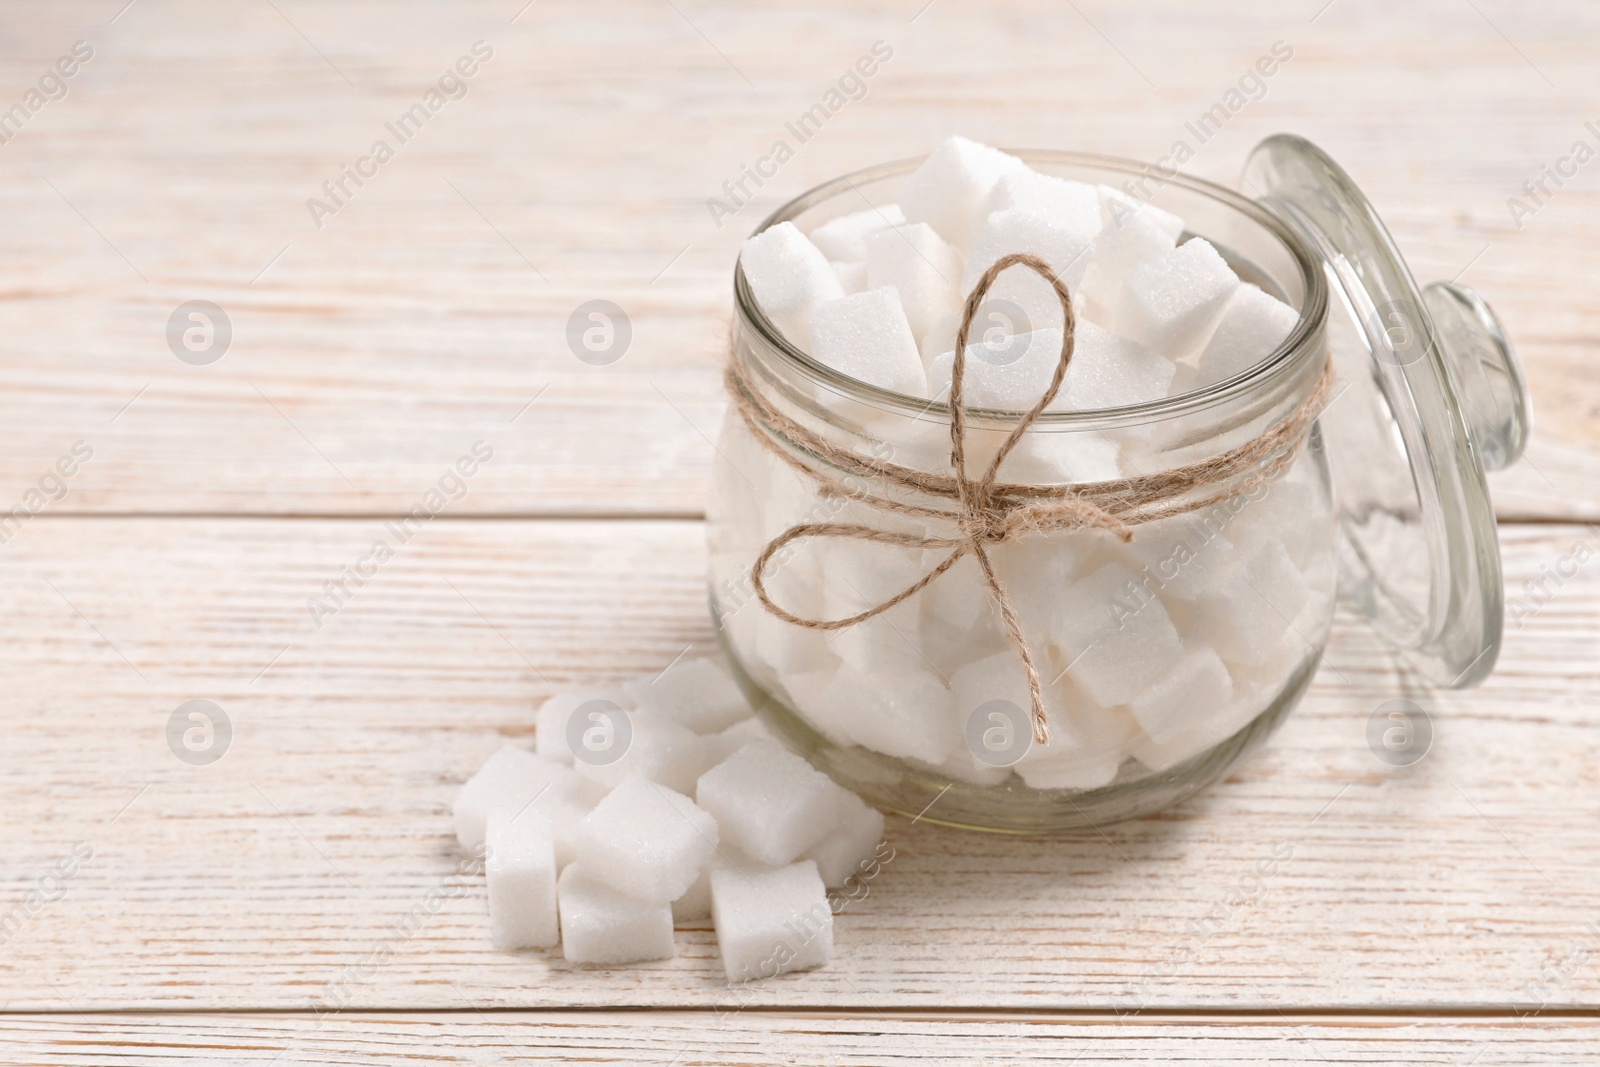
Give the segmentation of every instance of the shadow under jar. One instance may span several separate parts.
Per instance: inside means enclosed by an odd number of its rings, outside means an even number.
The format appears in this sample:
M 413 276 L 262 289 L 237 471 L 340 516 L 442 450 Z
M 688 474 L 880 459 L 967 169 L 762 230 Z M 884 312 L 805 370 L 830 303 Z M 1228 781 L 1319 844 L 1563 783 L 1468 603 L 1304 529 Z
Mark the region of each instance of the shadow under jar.
M 1215 501 L 1193 512 L 1135 526 L 1131 543 L 1094 528 L 1027 534 L 994 544 L 989 551 L 1042 676 L 1051 742 L 1030 741 L 1027 678 L 975 559 L 969 553 L 918 593 L 873 618 L 836 630 L 805 628 L 772 615 L 756 597 L 751 568 L 768 544 L 798 523 L 852 523 L 919 536 L 949 536 L 952 524 L 880 510 L 821 489 L 827 483 L 908 500 L 903 491 L 847 475 L 760 418 L 754 430 L 730 407 L 717 446 L 708 524 L 712 608 L 726 653 L 763 719 L 791 747 L 874 806 L 957 827 L 1024 833 L 1072 831 L 1162 810 L 1215 781 L 1270 734 L 1306 691 L 1327 641 L 1346 542 L 1335 502 L 1323 426 L 1314 424 L 1287 466 L 1265 483 L 1246 475 L 1192 492 Z M 1059 486 L 1148 475 L 1209 460 L 1262 434 L 1312 395 L 1329 357 L 1329 279 L 1324 260 L 1291 222 L 1263 205 L 1209 182 L 1177 177 L 1153 200 L 1213 244 L 1238 274 L 1297 309 L 1299 320 L 1279 349 L 1242 373 L 1178 396 L 1126 408 L 1042 414 L 999 468 L 1001 482 Z M 732 355 L 742 376 L 772 409 L 837 448 L 921 471 L 951 473 L 950 408 L 871 386 L 819 364 L 772 326 L 736 271 Z M 884 602 L 934 569 L 951 551 L 828 537 L 796 540 L 775 555 L 762 573 L 771 599 L 802 619 L 839 620 Z M 883 204 L 920 159 L 876 167 L 818 187 L 784 206 L 762 225 L 792 220 L 803 232 L 869 202 Z M 1058 152 L 1017 152 L 1041 173 L 1116 186 L 1147 169 L 1136 162 Z M 1022 413 L 969 409 L 964 439 L 970 476 L 981 474 Z M 948 499 L 911 501 L 950 509 Z

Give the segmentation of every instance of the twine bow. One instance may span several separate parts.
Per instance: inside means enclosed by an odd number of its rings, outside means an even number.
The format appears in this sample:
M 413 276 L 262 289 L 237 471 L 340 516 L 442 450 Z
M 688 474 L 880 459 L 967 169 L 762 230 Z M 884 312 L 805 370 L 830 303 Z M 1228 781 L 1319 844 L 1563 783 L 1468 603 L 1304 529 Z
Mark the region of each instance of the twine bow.
M 811 630 L 841 630 L 875 617 L 922 591 L 966 555 L 973 555 L 1027 677 L 1034 742 L 1046 745 L 1050 739 L 1040 676 L 1013 604 L 995 570 L 990 549 L 1025 534 L 1100 528 L 1127 542 L 1135 525 L 1198 510 L 1264 483 L 1288 466 L 1325 402 L 1331 382 L 1331 365 L 1326 364 L 1314 390 L 1290 414 L 1247 443 L 1206 461 L 1149 476 L 1070 486 L 1041 486 L 998 482 L 999 468 L 1029 428 L 1057 396 L 1074 353 L 1075 313 L 1070 292 L 1042 258 L 1019 252 L 1000 258 L 983 274 L 964 304 L 956 339 L 950 393 L 951 475 L 927 472 L 867 457 L 830 443 L 780 411 L 754 387 L 734 358 L 724 379 L 736 408 L 755 438 L 799 472 L 817 482 L 824 496 L 850 498 L 879 510 L 944 521 L 955 528 L 950 535 L 934 536 L 885 530 L 859 523 L 818 522 L 796 524 L 769 541 L 752 566 L 752 587 L 764 608 L 780 619 Z M 1003 441 L 981 476 L 969 477 L 966 466 L 966 411 L 962 402 L 969 332 L 981 304 L 1000 273 L 1013 266 L 1026 266 L 1050 282 L 1063 310 L 1063 343 L 1049 386 Z M 944 559 L 916 582 L 873 607 L 843 619 L 821 620 L 798 617 L 772 601 L 762 573 L 778 551 L 801 539 L 832 537 L 924 549 L 950 549 Z M 879 479 L 904 490 L 950 500 L 956 508 L 933 507 L 867 491 L 817 472 L 772 439 L 776 433 L 804 453 L 852 477 Z M 1195 488 L 1232 479 L 1248 473 L 1245 483 L 1201 500 L 1184 500 Z

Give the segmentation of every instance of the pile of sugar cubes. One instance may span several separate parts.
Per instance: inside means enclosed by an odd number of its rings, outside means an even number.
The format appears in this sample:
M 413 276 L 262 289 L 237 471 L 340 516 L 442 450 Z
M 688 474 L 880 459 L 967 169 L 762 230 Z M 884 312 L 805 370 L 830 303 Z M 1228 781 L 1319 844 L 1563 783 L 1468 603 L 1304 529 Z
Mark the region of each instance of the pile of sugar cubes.
M 873 618 L 834 632 L 802 628 L 777 619 L 749 594 L 749 568 L 764 546 L 796 524 L 829 521 L 925 534 L 915 520 L 824 496 L 730 418 L 724 425 L 709 531 L 714 594 L 732 647 L 752 677 L 834 746 L 879 754 L 871 773 L 1013 788 L 1084 791 L 1173 768 L 1227 740 L 1264 713 L 1311 661 L 1326 635 L 1336 580 L 1333 523 L 1311 518 L 1329 511 L 1326 485 L 1308 451 L 1272 482 L 1202 511 L 1141 525 L 1128 545 L 1098 531 L 1061 531 L 1017 537 L 990 550 L 1043 677 L 1053 740 L 1008 760 L 974 747 L 972 717 L 993 700 L 1028 707 L 1027 681 L 975 560 L 966 556 L 916 595 Z M 805 234 L 785 222 L 749 238 L 740 257 L 746 282 L 772 322 L 811 356 L 857 379 L 931 399 L 948 391 L 958 307 L 985 269 L 1006 253 L 1035 252 L 1057 268 L 1077 301 L 1076 349 L 1057 407 L 1096 408 L 1154 400 L 1236 375 L 1273 353 L 1299 318 L 1291 307 L 1238 277 L 1210 242 L 1185 233 L 1184 220 L 1116 191 L 1036 173 L 1012 155 L 952 137 L 900 185 L 896 203 L 830 219 Z M 949 553 L 841 538 L 816 538 L 787 550 L 765 578 L 776 603 L 808 619 L 840 619 L 876 606 L 929 573 Z M 1023 411 L 1040 397 L 1059 358 L 1061 311 L 1046 281 L 1020 266 L 1003 274 L 989 296 L 1019 308 L 1031 331 L 970 343 L 966 380 L 969 405 Z M 1148 425 L 1107 433 L 1028 433 L 1002 473 L 1017 480 L 1090 481 L 1145 472 L 1125 458 Z M 928 469 L 948 470 L 948 428 L 914 419 L 926 432 Z M 883 430 L 898 462 L 917 465 L 916 440 Z
M 899 187 L 896 201 L 834 218 L 805 233 L 786 221 L 748 238 L 739 256 L 743 274 L 760 308 L 787 339 L 817 360 L 855 379 L 912 396 L 940 399 L 949 391 L 960 307 L 985 271 L 1004 255 L 1026 251 L 1045 259 L 1073 294 L 1077 316 L 1073 361 L 1052 410 L 1101 409 L 1151 401 L 1234 376 L 1264 359 L 1288 336 L 1299 316 L 1293 308 L 1239 277 L 1204 237 L 1184 238 L 1184 219 L 1112 189 L 1039 173 L 1014 156 L 960 137 L 950 137 Z M 987 339 L 969 343 L 964 397 L 969 407 L 1027 410 L 1043 393 L 1058 361 L 1063 339 L 1060 302 L 1046 280 L 1021 266 L 1008 269 L 991 289 L 985 307 L 997 310 L 1002 328 L 989 331 L 987 313 L 975 324 Z
M 462 788 L 454 804 L 454 825 L 459 844 L 473 854 L 484 853 L 493 944 L 502 949 L 561 947 L 568 962 L 615 965 L 674 956 L 674 925 L 712 920 L 730 983 L 822 965 L 833 955 L 833 909 L 828 893 L 867 873 L 883 836 L 884 816 L 774 740 L 755 717 L 721 660 L 685 657 L 657 675 L 642 676 L 616 688 L 558 693 L 536 712 L 536 752 L 510 745 L 499 749 Z

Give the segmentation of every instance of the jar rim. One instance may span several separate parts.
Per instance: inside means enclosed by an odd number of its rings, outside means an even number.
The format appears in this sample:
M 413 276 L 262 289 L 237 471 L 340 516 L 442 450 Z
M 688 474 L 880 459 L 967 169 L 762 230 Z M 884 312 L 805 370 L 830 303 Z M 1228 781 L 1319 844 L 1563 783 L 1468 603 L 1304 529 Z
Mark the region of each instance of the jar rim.
M 1300 273 L 1304 296 L 1294 328 L 1271 354 L 1235 375 L 1188 392 L 1131 405 L 1075 411 L 1045 411 L 1033 425 L 1078 428 L 1091 424 L 1145 422 L 1190 414 L 1259 390 L 1298 370 L 1311 355 L 1321 351 L 1320 339 L 1328 314 L 1328 287 L 1321 261 L 1298 233 L 1267 207 L 1217 183 L 1180 173 L 1172 177 L 1159 176 L 1162 186 L 1176 185 L 1219 202 L 1265 229 L 1282 244 Z M 742 261 L 735 261 L 734 284 L 735 310 L 776 355 L 810 378 L 851 397 L 914 415 L 950 417 L 948 401 L 913 396 L 867 383 L 820 362 L 786 338 L 759 306 L 742 271 Z M 928 157 L 920 156 L 885 162 L 850 172 L 810 188 L 779 206 L 752 231 L 752 235 L 795 217 L 830 198 L 857 189 L 858 184 L 912 171 Z M 1090 153 L 1037 149 L 1003 149 L 1024 161 L 1089 167 L 1149 179 L 1151 164 L 1121 157 Z M 987 420 L 1006 422 L 1022 418 L 1024 411 L 968 407 L 967 411 Z

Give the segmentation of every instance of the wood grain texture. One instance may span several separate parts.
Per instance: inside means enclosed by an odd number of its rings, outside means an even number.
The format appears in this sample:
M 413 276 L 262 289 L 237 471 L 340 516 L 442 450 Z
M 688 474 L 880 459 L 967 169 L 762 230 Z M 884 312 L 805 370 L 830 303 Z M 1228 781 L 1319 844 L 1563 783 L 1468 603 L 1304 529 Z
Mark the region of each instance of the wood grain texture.
M 0 100 L 17 101 L 76 39 L 90 41 L 96 57 L 0 151 L 0 503 L 18 499 L 75 440 L 96 449 L 57 510 L 105 512 L 359 514 L 404 512 L 475 439 L 497 449 L 458 514 L 698 515 L 719 410 L 716 352 L 730 306 L 730 269 L 740 237 L 781 200 L 842 171 L 922 151 L 954 130 L 1003 145 L 1072 148 L 1156 160 L 1279 39 L 1295 56 L 1185 167 L 1232 184 L 1249 147 L 1269 132 L 1296 130 L 1327 147 L 1368 189 L 1422 278 L 1459 276 L 1491 296 L 1523 352 L 1539 426 L 1526 464 L 1494 480 L 1503 516 L 1592 519 L 1600 515 L 1600 437 L 1589 367 L 1600 333 L 1600 197 L 1592 164 L 1515 226 L 1506 201 L 1587 133 L 1600 85 L 1600 15 L 1591 5 L 1320 0 L 1230 5 L 1225 17 L 1185 0 L 1128 5 L 878 0 L 756 7 L 626 0 L 605 8 L 511 2 L 215 5 L 6 4 Z M 733 219 L 718 227 L 705 206 L 880 38 L 895 56 Z M 306 206 L 477 39 L 495 50 L 471 84 L 318 228 Z M 622 305 L 633 322 L 633 346 L 612 366 L 584 366 L 566 348 L 566 322 L 578 303 L 602 297 Z M 215 300 L 233 321 L 233 345 L 217 364 L 192 367 L 174 358 L 164 337 L 169 315 L 188 299 Z
M 696 522 L 432 522 L 317 630 L 304 601 L 379 534 L 377 521 L 38 519 L 0 553 L 0 688 L 5 692 L 5 760 L 0 765 L 0 880 L 8 910 L 34 887 L 61 898 L 28 908 L 0 954 L 0 1004 L 13 1011 L 157 1008 L 329 1010 L 569 1007 L 1134 1009 L 1219 1008 L 1260 1011 L 1600 1007 L 1592 869 L 1600 828 L 1593 815 L 1600 678 L 1600 567 L 1587 530 L 1561 525 L 1505 529 L 1510 589 L 1551 570 L 1573 572 L 1509 631 L 1498 671 L 1477 691 L 1431 692 L 1397 669 L 1373 635 L 1343 618 L 1310 696 L 1266 748 L 1217 788 L 1162 815 L 1077 839 L 1021 840 L 890 822 L 896 857 L 837 921 L 837 957 L 828 968 L 731 991 L 723 982 L 710 929 L 682 930 L 675 960 L 610 970 L 573 967 L 548 954 L 491 952 L 481 880 L 460 877 L 447 814 L 455 789 L 504 738 L 528 739 L 535 701 L 556 687 L 654 669 L 712 637 L 704 604 L 702 527 Z M 1379 763 L 1364 739 L 1373 710 L 1402 693 L 1426 708 L 1437 729 L 1432 752 L 1410 769 Z M 231 749 L 212 767 L 186 766 L 167 749 L 166 722 L 181 701 L 216 700 L 233 722 Z M 60 890 L 46 875 L 79 841 L 94 851 Z M 1258 858 L 1286 847 L 1293 853 L 1263 885 L 1249 879 Z M 1564 566 L 1584 538 L 1587 563 Z
M 521 1062 L 812 1067 L 885 1067 L 913 1062 L 936 1065 L 1047 1064 L 1300 1064 L 1308 1063 L 1531 1064 L 1592 1062 L 1600 1052 L 1600 1032 L 1587 1020 L 1458 1020 L 1281 1018 L 1252 1023 L 1218 1019 L 1105 1021 L 1043 1017 L 1005 1020 L 918 1018 L 867 1012 L 851 1018 L 749 1012 L 717 1022 L 703 1013 L 458 1013 L 451 1014 L 341 1015 L 319 1020 L 293 1016 L 20 1016 L 0 1020 L 0 1056 L 17 1067 L 65 1067 L 112 1062 L 130 1067 L 225 1063 L 247 1065 L 392 1064 L 425 1048 L 428 1062 L 451 1064 Z

